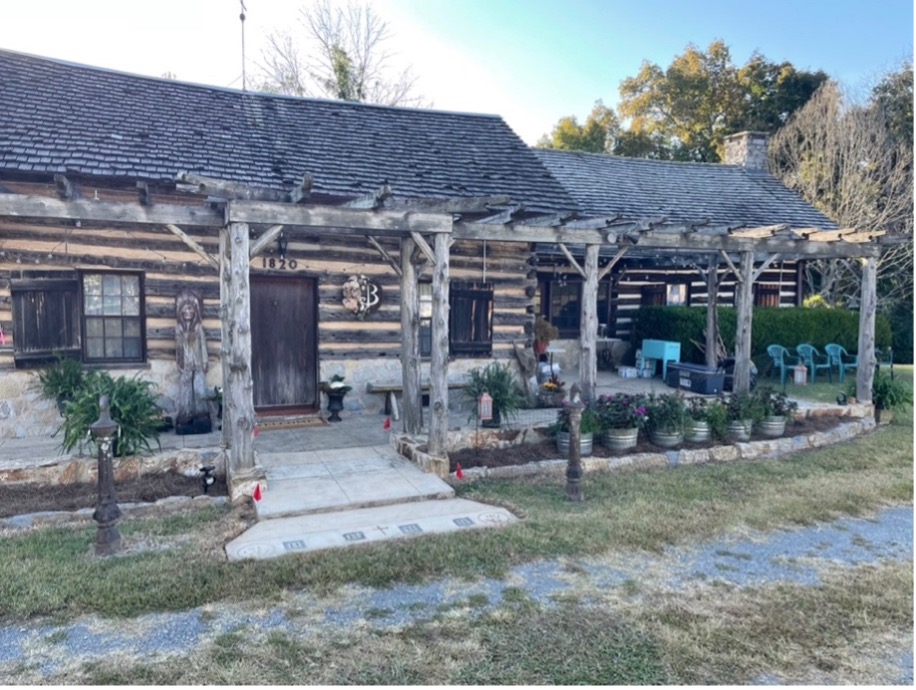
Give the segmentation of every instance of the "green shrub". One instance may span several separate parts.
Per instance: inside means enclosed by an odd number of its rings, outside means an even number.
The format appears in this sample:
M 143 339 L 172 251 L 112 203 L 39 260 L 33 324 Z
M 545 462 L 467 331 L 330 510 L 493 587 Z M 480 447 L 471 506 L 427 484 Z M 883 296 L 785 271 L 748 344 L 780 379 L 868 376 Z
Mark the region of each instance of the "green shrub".
M 872 391 L 872 402 L 877 409 L 897 409 L 902 408 L 913 403 L 913 389 L 898 378 L 892 379 L 890 375 L 882 370 L 876 370 L 873 380 Z M 849 396 L 856 396 L 856 381 L 854 377 L 846 382 L 846 391 Z
M 471 369 L 468 373 L 469 378 L 468 382 L 462 389 L 463 400 L 469 405 L 469 420 L 476 419 L 478 401 L 482 393 L 486 392 L 493 398 L 494 416 L 498 410 L 500 416 L 507 418 L 513 415 L 526 403 L 526 399 L 517 382 L 509 364 L 500 364 L 495 361 L 484 367 Z
M 63 430 L 63 449 L 69 451 L 79 444 L 88 440 L 87 435 L 91 426 L 99 417 L 99 400 L 102 395 L 108 395 L 111 418 L 120 425 L 120 433 L 113 446 L 115 455 L 130 455 L 142 451 L 152 451 L 151 440 L 160 448 L 158 437 L 161 420 L 161 411 L 157 405 L 152 382 L 139 379 L 136 375 L 130 378 L 121 377 L 114 379 L 105 371 L 91 371 L 86 374 L 84 385 L 65 408 Z
M 841 309 L 767 308 L 756 308 L 753 313 L 752 332 L 752 352 L 760 365 L 769 361 L 765 353 L 768 345 L 776 343 L 792 348 L 801 343 L 807 342 L 822 350 L 827 343 L 838 343 L 851 352 L 857 352 L 858 346 L 859 313 Z M 705 343 L 706 307 L 641 307 L 635 314 L 632 351 L 639 347 L 643 338 L 681 342 L 681 362 L 705 363 L 703 351 L 694 343 Z M 718 307 L 719 334 L 729 350 L 733 352 L 737 326 L 737 310 L 732 307 Z M 883 314 L 876 317 L 876 347 L 887 347 L 892 344 L 893 338 L 890 322 Z
M 79 361 L 57 354 L 57 362 L 37 371 L 37 388 L 43 397 L 49 400 L 60 402 L 72 400 L 83 387 L 87 373 Z

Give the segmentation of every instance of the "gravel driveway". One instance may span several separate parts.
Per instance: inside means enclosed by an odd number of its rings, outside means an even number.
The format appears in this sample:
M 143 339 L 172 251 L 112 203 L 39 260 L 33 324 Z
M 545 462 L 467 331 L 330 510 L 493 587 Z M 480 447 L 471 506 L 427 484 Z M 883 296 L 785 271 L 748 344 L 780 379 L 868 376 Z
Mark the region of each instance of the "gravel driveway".
M 280 608 L 263 609 L 221 604 L 178 613 L 150 614 L 125 623 L 88 615 L 66 624 L 21 624 L 0 626 L 0 684 L 10 683 L 17 667 L 30 666 L 42 678 L 120 653 L 135 661 L 153 661 L 172 654 L 183 655 L 223 633 L 240 629 L 257 638 L 273 630 L 284 630 L 295 636 L 306 636 L 357 624 L 379 628 L 402 625 L 434 616 L 441 606 L 486 597 L 485 608 L 499 606 L 507 588 L 520 589 L 544 605 L 553 605 L 555 595 L 573 591 L 600 593 L 634 580 L 651 582 L 651 586 L 674 590 L 718 580 L 740 587 L 783 582 L 818 585 L 821 571 L 841 565 L 851 566 L 888 560 L 904 562 L 913 560 L 913 507 L 888 508 L 869 518 L 846 518 L 809 527 L 761 533 L 753 532 L 685 547 L 672 548 L 659 555 L 619 555 L 609 559 L 575 559 L 575 569 L 566 561 L 540 561 L 516 567 L 504 580 L 488 579 L 474 583 L 445 579 L 418 586 L 400 586 L 379 590 L 362 587 L 347 587 L 326 600 L 307 593 L 294 594 L 283 606 L 307 613 L 290 620 Z M 900 676 L 885 682 L 913 685 L 913 655 L 911 651 L 892 661 L 899 667 Z

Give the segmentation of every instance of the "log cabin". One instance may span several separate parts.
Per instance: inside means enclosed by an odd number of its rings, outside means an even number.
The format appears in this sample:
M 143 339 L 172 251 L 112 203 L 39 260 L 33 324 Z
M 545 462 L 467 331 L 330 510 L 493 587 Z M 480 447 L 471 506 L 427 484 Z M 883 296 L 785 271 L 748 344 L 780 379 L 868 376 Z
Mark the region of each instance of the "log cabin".
M 347 404 L 351 413 L 379 410 L 384 400 L 367 392 L 367 385 L 404 380 L 405 406 L 419 404 L 419 381 L 428 375 L 436 408 L 430 424 L 430 451 L 443 454 L 449 378 L 494 359 L 510 359 L 517 343 L 530 345 L 534 314 L 540 309 L 577 341 L 580 377 L 586 396 L 595 388 L 595 347 L 599 318 L 619 337 L 627 334 L 635 300 L 701 302 L 704 294 L 690 272 L 700 274 L 707 289 L 729 274 L 741 320 L 735 388 L 748 384 L 750 315 L 756 281 L 764 279 L 759 298 L 788 304 L 798 301 L 797 259 L 810 256 L 877 256 L 871 234 L 839 229 L 769 176 L 739 165 L 704 166 L 529 149 L 499 116 L 387 107 L 262 94 L 139 76 L 0 50 L 0 367 L 4 368 L 0 437 L 47 433 L 57 422 L 52 403 L 39 401 L 29 385 L 35 367 L 62 352 L 95 367 L 139 373 L 159 386 L 165 411 L 175 406 L 175 296 L 188 288 L 200 295 L 211 366 L 208 385 L 232 385 L 236 411 L 229 424 L 236 465 L 252 467 L 249 437 L 255 414 L 315 410 L 321 403 L 321 383 L 337 373 L 354 387 Z M 555 310 L 579 302 L 578 321 Z M 573 291 L 559 271 L 582 278 Z M 875 315 L 866 308 L 863 325 Z

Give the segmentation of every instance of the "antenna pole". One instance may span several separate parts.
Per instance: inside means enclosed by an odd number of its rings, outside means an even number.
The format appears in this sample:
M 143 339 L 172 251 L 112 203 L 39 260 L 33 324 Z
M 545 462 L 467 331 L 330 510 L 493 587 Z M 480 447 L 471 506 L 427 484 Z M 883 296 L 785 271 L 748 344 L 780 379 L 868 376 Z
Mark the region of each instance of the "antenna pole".
M 245 28 L 246 10 L 244 0 L 240 0 L 241 11 L 239 16 L 241 23 L 241 37 L 242 59 L 242 87 L 243 91 L 247 90 L 246 74 L 245 67 L 246 60 L 245 59 L 245 33 L 244 26 Z

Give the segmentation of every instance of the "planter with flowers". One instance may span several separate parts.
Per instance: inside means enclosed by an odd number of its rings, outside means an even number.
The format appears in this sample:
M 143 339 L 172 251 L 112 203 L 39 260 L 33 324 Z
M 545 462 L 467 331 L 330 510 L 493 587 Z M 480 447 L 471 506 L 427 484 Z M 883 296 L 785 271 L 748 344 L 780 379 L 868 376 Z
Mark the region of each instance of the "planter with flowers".
M 344 397 L 353 388 L 344 382 L 344 376 L 338 374 L 334 374 L 328 383 L 323 386 L 323 390 L 328 398 L 327 410 L 330 414 L 328 418 L 328 422 L 338 422 L 342 421 L 338 413 L 344 409 Z
M 685 433 L 685 440 L 694 443 L 706 443 L 713 439 L 721 439 L 725 437 L 727 428 L 727 412 L 723 403 L 717 399 L 709 399 L 697 397 L 692 397 L 687 402 L 689 419 Z
M 736 441 L 749 441 L 755 424 L 760 422 L 763 418 L 763 407 L 758 396 L 751 393 L 735 393 L 726 398 L 725 404 L 728 419 L 727 426 L 727 436 Z
M 682 443 L 689 419 L 686 401 L 683 396 L 677 393 L 670 393 L 656 394 L 652 393 L 648 398 L 646 403 L 647 415 L 647 428 L 651 443 L 661 447 L 673 447 Z
M 542 315 L 537 315 L 534 326 L 534 340 L 533 349 L 535 353 L 539 358 L 546 353 L 551 341 L 559 337 L 559 329 L 553 325 Z
M 789 418 L 793 416 L 798 407 L 797 403 L 788 399 L 785 393 L 778 392 L 771 387 L 764 387 L 757 390 L 755 394 L 759 401 L 761 409 L 760 413 L 761 417 L 758 428 L 761 435 L 772 438 L 779 437 L 785 433 L 785 428 Z
M 580 452 L 581 456 L 591 455 L 593 450 L 594 434 L 601 431 L 601 420 L 593 404 L 587 403 L 582 410 L 580 426 Z M 570 405 L 564 402 L 562 408 L 558 411 L 556 420 L 548 429 L 549 435 L 555 438 L 558 451 L 565 456 L 569 455 L 570 433 Z
M 564 382 L 560 380 L 558 376 L 554 375 L 547 381 L 540 385 L 538 392 L 538 407 L 561 407 L 565 398 L 565 386 Z
M 635 447 L 637 443 L 639 430 L 645 427 L 648 419 L 648 412 L 646 406 L 646 396 L 639 394 L 616 393 L 609 396 L 602 395 L 595 402 L 595 408 L 601 423 L 601 440 L 603 445 L 609 449 L 619 451 Z

